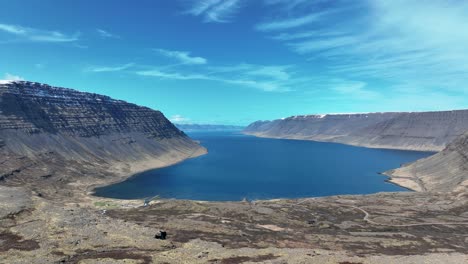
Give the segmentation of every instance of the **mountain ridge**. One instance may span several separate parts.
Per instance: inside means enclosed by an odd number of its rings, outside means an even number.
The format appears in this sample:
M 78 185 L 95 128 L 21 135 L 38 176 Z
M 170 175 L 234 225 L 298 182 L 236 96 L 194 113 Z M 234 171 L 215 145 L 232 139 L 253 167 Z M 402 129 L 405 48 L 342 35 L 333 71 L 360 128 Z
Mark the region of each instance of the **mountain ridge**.
M 468 130 L 468 110 L 454 110 L 452 111 L 410 112 L 389 112 L 345 114 L 303 115 L 268 121 L 258 121 L 251 124 L 245 129 L 244 133 L 261 137 L 282 138 L 333 142 L 366 147 L 426 151 L 440 151 L 450 142 Z

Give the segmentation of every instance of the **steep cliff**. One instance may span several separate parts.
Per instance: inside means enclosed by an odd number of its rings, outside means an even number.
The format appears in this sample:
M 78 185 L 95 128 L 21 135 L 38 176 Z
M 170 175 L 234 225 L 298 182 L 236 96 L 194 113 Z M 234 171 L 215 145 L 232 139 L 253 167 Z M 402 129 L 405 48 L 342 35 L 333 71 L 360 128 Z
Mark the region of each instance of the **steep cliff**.
M 31 82 L 17 81 L 0 83 L 0 150 L 2 154 L 0 161 L 4 175 L 11 175 L 7 165 L 23 167 L 28 162 L 38 167 L 43 166 L 45 171 L 62 171 L 60 167 L 72 163 L 78 168 L 85 166 L 89 168 L 106 166 L 115 170 L 125 164 L 128 173 L 166 165 L 203 153 L 204 149 L 178 129 L 159 112 L 105 96 L 88 93 Z M 21 158 L 23 162 L 12 162 Z M 73 175 L 68 174 L 69 181 Z
M 468 110 L 459 110 L 455 111 L 423 112 L 368 113 L 364 114 L 337 114 L 298 116 L 272 121 L 259 121 L 249 125 L 243 133 L 264 137 L 298 139 L 334 142 L 367 147 L 431 151 L 440 151 L 450 142 L 468 130 Z
M 462 191 L 468 187 L 468 133 L 463 134 L 451 143 L 442 151 L 434 155 L 424 159 L 419 160 L 413 163 L 407 164 L 398 169 L 392 170 L 385 173 L 390 176 L 392 182 L 420 191 Z

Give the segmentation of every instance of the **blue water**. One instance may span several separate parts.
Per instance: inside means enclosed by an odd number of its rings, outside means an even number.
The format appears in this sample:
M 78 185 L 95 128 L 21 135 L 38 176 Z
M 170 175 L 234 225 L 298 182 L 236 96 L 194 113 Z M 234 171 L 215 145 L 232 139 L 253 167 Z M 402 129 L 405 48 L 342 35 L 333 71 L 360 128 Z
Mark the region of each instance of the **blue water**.
M 206 155 L 185 161 L 174 166 L 148 171 L 134 176 L 124 182 L 96 189 L 96 195 L 105 197 L 125 199 L 143 198 L 159 195 L 163 198 L 172 198 L 217 201 L 230 201 L 245 199 L 293 198 L 351 194 L 367 194 L 386 191 L 407 191 L 403 188 L 384 181 L 388 178 L 377 173 L 398 167 L 403 163 L 414 161 L 433 154 L 426 152 L 372 149 L 349 146 L 340 144 L 290 140 L 268 139 L 242 135 L 235 132 L 202 132 L 189 134 L 193 138 L 200 141 L 210 152 Z

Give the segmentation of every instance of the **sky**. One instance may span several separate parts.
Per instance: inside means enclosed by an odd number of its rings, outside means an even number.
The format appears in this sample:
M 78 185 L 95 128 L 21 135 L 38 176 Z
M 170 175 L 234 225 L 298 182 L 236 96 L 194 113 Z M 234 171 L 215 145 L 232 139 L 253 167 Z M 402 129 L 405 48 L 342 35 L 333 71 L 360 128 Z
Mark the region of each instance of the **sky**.
M 246 125 L 257 120 L 268 120 L 306 114 L 400 111 L 430 111 L 468 108 L 468 1 L 452 0 L 190 0 L 118 0 L 40 0 L 0 0 L 0 79 L 34 81 L 106 95 L 162 111 L 172 121 L 178 123 L 198 123 Z

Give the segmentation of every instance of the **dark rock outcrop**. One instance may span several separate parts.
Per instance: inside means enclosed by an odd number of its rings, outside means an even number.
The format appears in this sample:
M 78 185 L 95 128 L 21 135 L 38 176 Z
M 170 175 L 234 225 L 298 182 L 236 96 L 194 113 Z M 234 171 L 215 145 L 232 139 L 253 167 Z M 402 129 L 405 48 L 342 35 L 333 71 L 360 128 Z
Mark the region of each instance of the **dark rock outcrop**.
M 166 240 L 167 236 L 167 232 L 165 231 L 160 231 L 155 235 L 155 239 L 164 240 Z
M 431 151 L 440 151 L 450 142 L 468 130 L 468 110 L 458 110 L 454 111 L 426 112 L 403 112 L 352 114 L 339 114 L 296 116 L 272 121 L 260 121 L 250 124 L 243 133 L 264 137 L 297 139 L 334 142 L 367 147 Z

